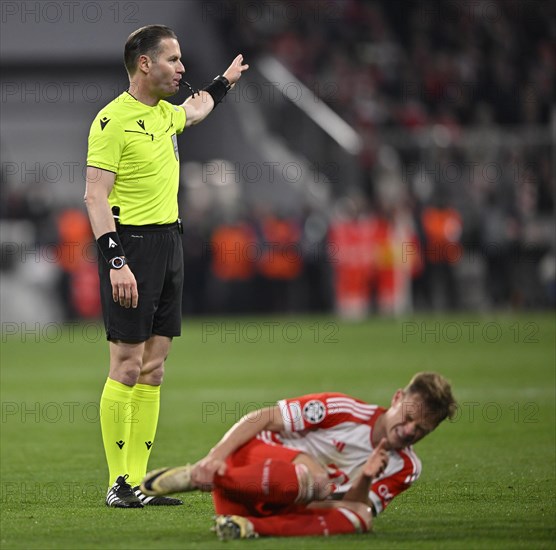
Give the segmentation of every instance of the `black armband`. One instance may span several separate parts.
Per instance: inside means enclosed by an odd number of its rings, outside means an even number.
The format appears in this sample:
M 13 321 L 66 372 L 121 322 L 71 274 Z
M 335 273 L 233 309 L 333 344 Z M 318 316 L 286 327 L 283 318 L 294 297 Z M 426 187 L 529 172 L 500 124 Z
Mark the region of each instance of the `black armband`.
M 117 269 L 118 262 L 113 266 L 111 261 L 115 258 L 123 258 L 125 257 L 123 249 L 117 232 L 108 232 L 97 239 L 97 244 L 100 251 L 105 260 L 113 267 Z
M 211 83 L 202 90 L 206 91 L 211 96 L 214 102 L 214 106 L 218 105 L 223 99 L 231 87 L 230 83 L 226 77 L 218 75 L 220 76 L 215 77 Z

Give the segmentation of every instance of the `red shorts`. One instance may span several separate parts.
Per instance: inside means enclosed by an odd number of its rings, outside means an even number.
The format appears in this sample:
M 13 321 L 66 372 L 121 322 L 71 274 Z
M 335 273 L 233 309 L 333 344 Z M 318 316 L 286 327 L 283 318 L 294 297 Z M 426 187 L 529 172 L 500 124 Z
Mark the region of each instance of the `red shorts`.
M 292 462 L 302 452 L 300 451 L 278 445 L 264 443 L 260 439 L 253 438 L 227 458 L 226 462 L 229 467 L 240 467 L 264 462 L 267 458 L 287 462 Z M 247 503 L 234 501 L 227 498 L 217 487 L 212 494 L 216 514 L 248 516 L 264 516 L 274 514 L 285 509 L 283 506 L 279 507 L 262 502 L 253 502 Z

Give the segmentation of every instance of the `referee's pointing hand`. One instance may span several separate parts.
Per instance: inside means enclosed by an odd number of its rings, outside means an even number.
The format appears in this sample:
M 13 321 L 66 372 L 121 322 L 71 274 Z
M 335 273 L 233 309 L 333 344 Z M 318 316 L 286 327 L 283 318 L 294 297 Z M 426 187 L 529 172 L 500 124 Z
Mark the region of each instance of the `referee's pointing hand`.
M 243 55 L 239 53 L 228 68 L 222 75 L 227 78 L 232 88 L 235 84 L 240 78 L 243 72 L 249 68 L 249 65 L 243 63 Z
M 114 269 L 110 269 L 110 278 L 112 286 L 112 293 L 114 302 L 119 302 L 120 305 L 126 308 L 137 308 L 138 302 L 138 293 L 136 280 L 128 265 L 124 265 L 124 267 L 118 270 Z

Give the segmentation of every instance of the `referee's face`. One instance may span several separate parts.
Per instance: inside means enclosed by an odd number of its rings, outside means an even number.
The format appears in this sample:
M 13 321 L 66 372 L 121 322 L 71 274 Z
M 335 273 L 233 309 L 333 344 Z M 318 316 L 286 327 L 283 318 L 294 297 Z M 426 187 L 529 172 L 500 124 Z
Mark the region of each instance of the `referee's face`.
M 149 73 L 149 78 L 153 94 L 161 98 L 167 97 L 177 93 L 179 87 L 179 83 L 185 70 L 181 60 L 181 52 L 178 41 L 172 38 L 165 38 L 160 41 L 159 52 L 157 59 L 152 61 Z

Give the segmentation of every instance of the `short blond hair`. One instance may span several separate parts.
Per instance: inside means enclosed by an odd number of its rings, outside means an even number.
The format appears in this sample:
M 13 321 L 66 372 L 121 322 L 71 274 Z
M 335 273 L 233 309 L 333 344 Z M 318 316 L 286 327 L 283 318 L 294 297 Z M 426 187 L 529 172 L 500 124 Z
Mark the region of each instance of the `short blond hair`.
M 457 409 L 457 403 L 454 397 L 450 383 L 444 377 L 437 373 L 431 372 L 421 372 L 414 375 L 408 384 L 403 390 L 405 395 L 410 394 L 416 394 L 421 397 L 428 411 L 437 419 L 438 423 L 442 422 L 446 418 L 452 419 Z

